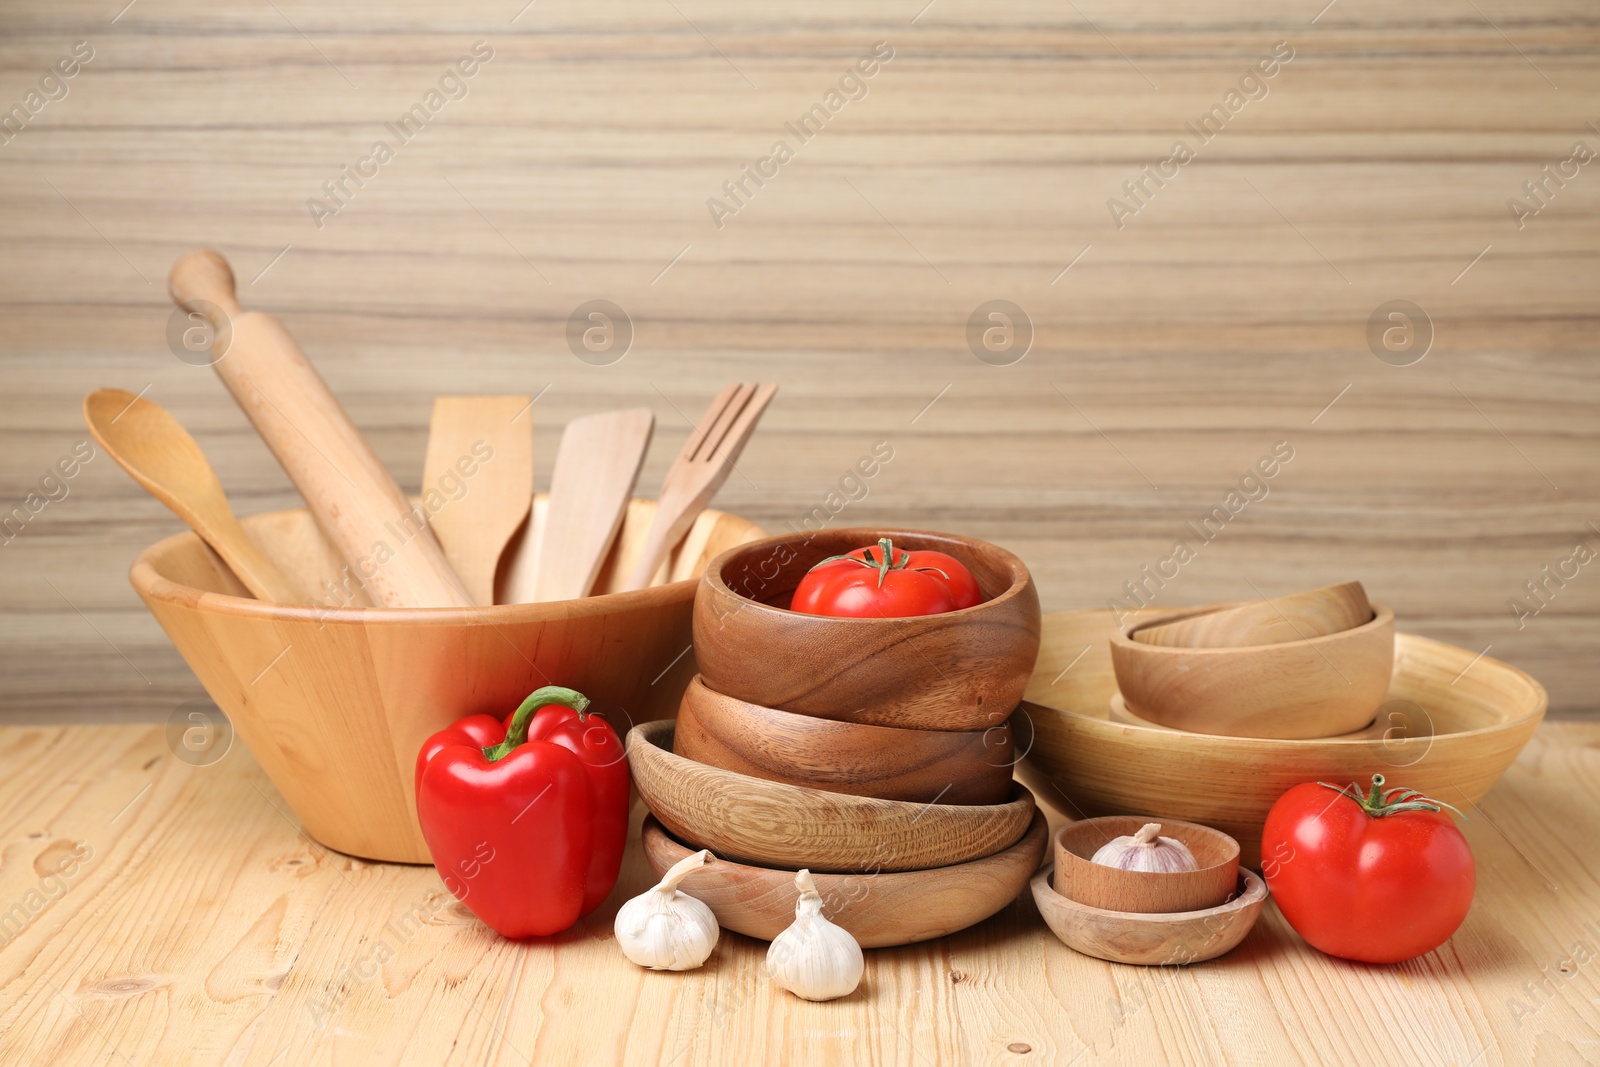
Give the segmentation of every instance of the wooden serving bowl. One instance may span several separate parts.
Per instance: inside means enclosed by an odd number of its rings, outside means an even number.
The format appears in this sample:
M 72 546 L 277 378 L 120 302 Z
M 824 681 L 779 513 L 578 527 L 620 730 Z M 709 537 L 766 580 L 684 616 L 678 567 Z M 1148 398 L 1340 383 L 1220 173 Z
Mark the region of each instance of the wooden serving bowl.
M 1112 695 L 1109 702 L 1109 716 L 1112 721 L 1142 726 L 1172 732 L 1174 728 L 1146 719 L 1128 708 L 1126 702 L 1121 693 L 1117 692 Z M 1361 729 L 1332 736 L 1336 738 L 1382 738 L 1391 725 L 1379 715 Z M 1203 733 L 1205 731 L 1176 731 Z
M 1413 788 L 1469 811 L 1513 762 L 1546 712 L 1547 696 L 1538 682 L 1511 666 L 1478 653 L 1409 634 L 1397 634 L 1388 698 L 1380 713 L 1383 731 L 1375 737 L 1286 740 L 1245 738 L 1178 732 L 1110 721 L 1108 707 L 1117 686 L 1107 638 L 1119 627 L 1113 611 L 1098 609 L 1047 615 L 1040 658 L 1018 719 L 1031 725 L 1033 744 L 1017 771 L 1042 796 L 1062 795 L 1082 815 L 1135 814 L 1181 819 L 1221 829 L 1240 842 L 1242 864 L 1259 866 L 1261 829 L 1272 803 L 1292 786 L 1309 781 L 1368 782 L 1375 771 L 1386 775 L 1391 785 Z
M 1275 598 L 1250 601 L 1201 612 L 1174 622 L 1138 627 L 1130 636 L 1143 643 L 1183 647 L 1243 647 L 1299 640 L 1341 632 L 1370 622 L 1375 614 L 1360 582 L 1347 582 Z
M 913 871 L 967 862 L 1010 848 L 1025 834 L 1036 806 L 1031 792 L 1015 783 L 1009 802 L 993 805 L 954 805 L 882 800 L 772 782 L 695 762 L 671 752 L 673 722 L 650 722 L 634 727 L 627 736 L 626 747 L 635 785 L 646 805 L 667 830 L 682 841 L 737 861 L 764 866 L 831 872 Z
M 1038 650 L 1040 608 L 1034 581 L 1020 558 L 994 545 L 957 535 L 905 530 L 857 528 L 778 536 L 736 547 L 711 562 L 696 594 L 694 640 L 702 676 L 712 690 L 761 706 L 841 721 L 911 729 L 981 730 L 1004 723 L 1022 697 Z M 986 599 L 974 607 L 942 614 L 905 618 L 834 618 L 793 612 L 786 609 L 801 578 L 818 561 L 875 543 L 889 536 L 897 549 L 944 551 L 970 567 Z
M 1140 626 L 1127 635 L 1116 629 L 1108 636 L 1118 685 L 1131 711 L 1154 722 L 1182 730 L 1234 736 L 1282 739 L 1323 738 L 1360 729 L 1372 720 L 1386 693 L 1394 658 L 1394 613 L 1376 605 L 1373 620 L 1359 627 L 1315 638 L 1267 645 L 1225 648 L 1191 648 L 1146 644 L 1135 639 Z M 1156 626 L 1195 614 L 1194 608 L 1159 616 L 1145 626 Z
M 1053 849 L 1056 891 L 1073 901 L 1109 911 L 1144 913 L 1177 913 L 1211 908 L 1221 905 L 1235 889 L 1239 867 L 1240 846 L 1232 837 L 1213 828 L 1178 820 L 1138 816 L 1108 816 L 1077 821 L 1062 827 L 1055 835 Z M 1141 827 L 1153 821 L 1161 825 L 1160 835 L 1178 840 L 1188 847 L 1199 865 L 1195 871 L 1169 873 L 1122 870 L 1091 862 L 1096 851 L 1114 838 L 1136 834 Z
M 1048 868 L 1035 874 L 1030 882 L 1034 900 L 1047 925 L 1065 945 L 1081 953 L 1112 962 L 1141 965 L 1179 965 L 1213 959 L 1235 948 L 1247 935 L 1259 917 L 1268 892 L 1263 880 L 1251 870 L 1236 868 L 1237 880 L 1233 898 L 1217 907 L 1186 912 L 1147 914 L 1102 909 L 1079 903 L 1059 894 L 1052 886 L 1052 871 Z
M 764 534 L 759 527 L 736 516 L 707 510 L 670 561 L 671 584 L 579 600 L 457 609 L 331 608 L 264 603 L 253 599 L 227 567 L 192 531 L 168 538 L 143 551 L 131 568 L 132 585 L 313 838 L 332 849 L 373 860 L 426 863 L 431 859 L 415 817 L 413 763 L 425 738 L 462 716 L 477 712 L 507 713 L 534 689 L 553 680 L 585 692 L 621 732 L 644 717 L 671 714 L 694 665 L 686 650 L 696 581 L 706 562 L 732 545 Z M 341 581 L 342 562 L 304 509 L 258 515 L 242 521 L 252 538 L 306 596 L 326 595 L 321 583 Z M 649 526 L 656 503 L 637 499 L 630 506 L 615 554 L 601 575 L 601 591 L 614 588 Z M 682 655 L 667 677 L 651 684 Z
M 984 731 L 911 730 L 834 721 L 753 705 L 713 691 L 697 675 L 683 693 L 674 734 L 673 752 L 690 760 L 766 780 L 880 799 L 949 804 L 1003 804 L 1011 792 L 1014 746 L 1009 721 Z
M 864 948 L 899 946 L 945 936 L 984 920 L 1010 904 L 1027 885 L 1044 856 L 1049 831 L 1043 812 L 1036 811 L 1025 835 L 1010 848 L 970 862 L 920 871 L 865 874 L 813 874 L 828 919 L 849 931 Z M 795 920 L 795 871 L 745 865 L 721 858 L 689 874 L 679 888 L 710 906 L 720 926 L 769 942 Z M 640 835 L 647 861 L 657 877 L 692 851 L 671 837 L 653 817 L 647 817 Z

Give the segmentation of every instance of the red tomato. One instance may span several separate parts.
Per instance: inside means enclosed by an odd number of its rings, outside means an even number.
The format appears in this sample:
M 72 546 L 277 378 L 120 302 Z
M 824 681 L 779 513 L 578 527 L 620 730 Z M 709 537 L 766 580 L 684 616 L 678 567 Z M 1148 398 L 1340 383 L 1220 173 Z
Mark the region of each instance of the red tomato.
M 975 578 L 964 565 L 944 552 L 895 550 L 889 538 L 882 538 L 876 547 L 866 547 L 820 562 L 806 574 L 796 588 L 790 610 L 809 614 L 845 617 L 903 617 L 937 614 L 973 606 L 983 599 Z
M 1342 789 L 1323 783 L 1305 783 L 1292 788 L 1274 803 L 1264 826 L 1262 845 L 1263 870 L 1271 892 L 1287 922 L 1310 944 L 1329 955 L 1372 963 L 1394 963 L 1414 958 L 1442 945 L 1459 927 L 1469 910 L 1475 887 L 1475 866 L 1468 843 L 1439 803 L 1408 789 L 1383 789 L 1384 777 L 1379 773 L 1366 797 L 1355 783 Z

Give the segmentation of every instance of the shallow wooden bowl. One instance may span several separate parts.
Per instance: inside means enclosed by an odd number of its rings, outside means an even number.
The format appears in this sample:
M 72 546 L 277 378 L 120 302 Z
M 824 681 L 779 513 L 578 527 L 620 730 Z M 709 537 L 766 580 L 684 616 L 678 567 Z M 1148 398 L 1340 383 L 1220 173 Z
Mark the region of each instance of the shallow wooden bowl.
M 1122 693 L 1118 692 L 1112 695 L 1109 702 L 1109 714 L 1112 721 L 1171 731 L 1175 729 L 1147 719 L 1128 707 Z M 1390 725 L 1382 716 L 1378 715 L 1362 728 L 1342 734 L 1333 735 L 1337 738 L 1382 738 Z M 1176 731 L 1203 733 L 1205 731 Z
M 1369 782 L 1374 771 L 1385 774 L 1391 785 L 1418 789 L 1469 812 L 1517 756 L 1546 712 L 1544 687 L 1522 672 L 1490 657 L 1409 634 L 1398 634 L 1388 696 L 1379 713 L 1380 736 L 1343 739 L 1273 740 L 1184 733 L 1110 721 L 1108 707 L 1117 686 L 1107 641 L 1118 622 L 1110 610 L 1088 610 L 1047 615 L 1040 658 L 1019 718 L 1031 726 L 1033 740 L 1018 775 L 1042 796 L 1063 795 L 1082 815 L 1133 814 L 1176 818 L 1221 829 L 1239 841 L 1244 865 L 1258 866 L 1261 828 L 1272 803 L 1293 785 L 1308 781 Z
M 1011 792 L 1014 747 L 1009 721 L 984 731 L 909 730 L 828 720 L 762 707 L 714 692 L 697 676 L 688 686 L 681 701 L 672 750 L 687 759 L 766 780 L 882 799 L 950 804 L 1003 804 Z
M 992 805 L 953 805 L 881 800 L 771 782 L 691 761 L 671 752 L 673 722 L 650 722 L 633 728 L 625 742 L 635 785 L 648 808 L 669 832 L 683 841 L 736 861 L 763 866 L 833 872 L 911 871 L 962 863 L 1010 848 L 1025 834 L 1035 809 L 1032 793 L 1016 783 L 1008 803 Z
M 1275 598 L 1251 601 L 1209 610 L 1169 623 L 1140 627 L 1130 634 L 1142 643 L 1182 647 L 1240 647 L 1294 641 L 1341 632 L 1370 622 L 1375 615 L 1361 582 L 1347 582 Z
M 1018 557 L 992 544 L 951 534 L 861 528 L 779 536 L 734 548 L 711 562 L 696 596 L 694 638 L 702 676 L 711 689 L 754 704 L 835 720 L 913 729 L 980 730 L 1003 723 L 1021 699 L 1038 650 L 1040 602 L 1031 575 Z M 983 603 L 960 611 L 912 618 L 832 618 L 787 611 L 795 587 L 810 568 L 823 559 L 874 543 L 881 537 L 891 537 L 897 549 L 938 549 L 968 565 L 986 598 Z
M 1268 892 L 1264 883 L 1254 872 L 1237 867 L 1236 895 L 1226 903 L 1208 909 L 1162 914 L 1144 914 L 1095 908 L 1060 895 L 1052 886 L 1052 871 L 1048 868 L 1035 874 L 1031 881 L 1032 895 L 1045 922 L 1063 943 L 1080 953 L 1112 962 L 1141 965 L 1179 965 L 1213 959 L 1235 948 L 1247 935 L 1259 917 Z
M 1025 835 L 1014 845 L 990 856 L 957 865 L 901 873 L 849 874 L 814 874 L 826 918 L 848 930 L 864 948 L 899 946 L 941 937 L 978 923 L 1006 907 L 1023 891 L 1045 855 L 1048 831 L 1044 813 L 1036 811 Z M 745 865 L 721 859 L 689 874 L 680 888 L 710 906 L 720 926 L 769 942 L 794 921 L 795 907 L 794 871 Z M 653 817 L 646 817 L 641 837 L 646 858 L 657 877 L 692 851 L 671 837 Z
M 1241 847 L 1231 836 L 1209 827 L 1178 820 L 1138 816 L 1108 816 L 1077 821 L 1062 827 L 1055 835 L 1053 845 L 1056 891 L 1073 901 L 1109 911 L 1144 913 L 1168 913 L 1193 911 L 1220 906 L 1236 888 Z M 1122 870 L 1094 863 L 1091 858 L 1097 850 L 1114 838 L 1133 834 L 1150 821 L 1161 823 L 1160 836 L 1170 837 L 1186 845 L 1197 860 L 1198 870 L 1172 873 Z
M 672 713 L 694 666 L 688 647 L 692 602 L 700 569 L 729 546 L 764 534 L 760 528 L 737 516 L 704 512 L 671 561 L 671 584 L 571 601 L 457 609 L 327 608 L 271 604 L 254 600 L 220 559 L 192 532 L 170 537 L 143 551 L 129 574 L 137 592 L 313 838 L 332 849 L 375 860 L 426 863 L 431 859 L 416 821 L 413 778 L 415 757 L 426 736 L 473 712 L 507 713 L 531 691 L 553 679 L 587 693 L 622 732 L 641 718 Z M 304 509 L 245 518 L 250 536 L 306 597 L 331 602 L 325 583 L 343 583 L 342 562 Z M 656 508 L 653 501 L 632 501 L 617 549 L 627 561 L 637 551 Z M 600 590 L 614 588 L 607 574 L 628 574 L 613 558 L 602 575 Z M 682 661 L 655 685 L 651 683 L 682 655 Z M 356 588 L 355 604 L 370 604 Z
M 1127 635 L 1116 629 L 1108 636 L 1118 685 L 1129 706 L 1144 718 L 1176 729 L 1234 736 L 1283 739 L 1323 738 L 1359 729 L 1369 723 L 1384 698 L 1394 656 L 1394 615 L 1389 609 L 1378 606 L 1370 623 L 1334 634 L 1277 644 L 1231 648 L 1189 648 L 1145 644 L 1134 638 L 1141 626 Z M 1156 625 L 1192 615 L 1195 609 L 1185 609 L 1145 624 Z

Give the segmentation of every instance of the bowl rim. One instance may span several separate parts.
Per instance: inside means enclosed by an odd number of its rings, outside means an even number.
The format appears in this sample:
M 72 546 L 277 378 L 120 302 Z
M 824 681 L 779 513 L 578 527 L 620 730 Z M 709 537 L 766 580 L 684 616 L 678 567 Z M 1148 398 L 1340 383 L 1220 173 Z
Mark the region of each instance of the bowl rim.
M 129 581 L 142 599 L 205 613 L 276 621 L 344 625 L 406 624 L 427 623 L 491 626 L 587 617 L 693 597 L 701 576 L 641 589 L 593 595 L 579 599 L 519 604 L 473 605 L 465 607 L 322 607 L 298 604 L 279 604 L 186 585 L 163 576 L 154 564 L 157 556 L 177 549 L 181 543 L 197 545 L 204 552 L 216 554 L 195 531 L 187 529 L 163 538 L 141 550 L 130 565 Z M 306 507 L 281 509 L 240 517 L 242 521 L 293 513 L 310 513 Z
M 997 607 L 1022 595 L 1034 582 L 1025 560 L 1000 545 L 979 538 L 941 531 L 886 526 L 882 527 L 844 527 L 813 532 L 778 534 L 730 547 L 708 562 L 699 582 L 717 594 L 733 598 L 743 608 L 772 613 L 776 616 L 819 621 L 818 625 L 844 625 L 927 624 L 931 621 L 954 619 Z M 895 541 L 905 535 L 913 539 L 941 538 L 967 546 L 980 545 L 998 554 L 1011 574 L 1011 584 L 1001 593 L 966 608 L 930 615 L 874 618 L 816 615 L 778 607 L 737 592 L 723 579 L 723 572 L 735 555 L 792 542 L 809 542 L 824 534 L 836 537 L 857 534 L 863 545 L 873 543 L 883 536 Z
M 1141 654 L 1182 657 L 1211 655 L 1224 656 L 1246 653 L 1261 653 L 1265 650 L 1295 648 L 1303 645 L 1313 647 L 1345 640 L 1351 640 L 1395 622 L 1394 612 L 1388 606 L 1372 603 L 1374 617 L 1367 622 L 1349 629 L 1311 638 L 1247 646 L 1197 647 L 1158 645 L 1135 641 L 1132 635 L 1143 629 L 1208 613 L 1212 608 L 1148 620 L 1125 631 L 1119 629 L 1111 634 L 1109 640 L 1114 647 L 1130 648 Z M 1220 607 L 1232 607 L 1244 602 L 1235 602 Z
M 1099 908 L 1075 900 L 1060 893 L 1053 887 L 1054 865 L 1053 861 L 1034 874 L 1029 883 L 1035 893 L 1044 891 L 1062 902 L 1064 907 L 1101 917 L 1145 925 L 1164 925 L 1242 911 L 1251 906 L 1265 903 L 1269 893 L 1264 879 L 1242 863 L 1238 865 L 1239 881 L 1243 881 L 1246 887 L 1233 899 L 1215 907 L 1184 912 L 1150 913 L 1125 912 Z
M 1170 874 L 1200 875 L 1230 866 L 1240 867 L 1241 848 L 1237 840 L 1225 831 L 1190 820 L 1138 815 L 1106 815 L 1076 819 L 1059 827 L 1051 836 L 1050 841 L 1053 856 L 1059 853 L 1066 853 L 1079 863 L 1092 864 L 1092 857 L 1080 855 L 1064 843 L 1063 839 L 1069 832 L 1109 820 L 1136 820 L 1142 823 L 1158 822 L 1162 827 L 1161 836 L 1177 837 L 1166 832 L 1166 827 L 1172 825 L 1199 830 L 1219 836 L 1231 847 L 1231 856 L 1215 863 L 1189 871 L 1166 872 L 1156 871 L 1122 871 L 1135 876 L 1154 875 L 1156 882 Z
M 1433 740 L 1468 738 L 1516 729 L 1542 720 L 1548 709 L 1548 693 L 1540 682 L 1519 668 L 1494 658 L 1479 654 L 1477 660 L 1479 665 L 1504 672 L 1527 687 L 1533 703 L 1532 710 L 1518 717 L 1467 730 L 1433 734 Z M 1112 731 L 1169 734 L 1174 730 L 1117 721 L 1070 708 L 1024 699 L 1019 707 L 1027 708 L 1029 716 L 1042 712 L 1058 714 L 1083 724 L 1086 729 Z M 1206 734 L 1191 735 L 1208 742 L 1255 746 L 1355 747 L 1382 744 L 1382 739 L 1364 738 L 1317 738 L 1285 739 Z M 1396 666 L 1401 666 L 1401 650 L 1412 645 L 1436 645 L 1467 656 L 1469 650 L 1415 634 L 1397 632 L 1395 636 Z M 1050 616 L 1045 616 L 1047 629 Z

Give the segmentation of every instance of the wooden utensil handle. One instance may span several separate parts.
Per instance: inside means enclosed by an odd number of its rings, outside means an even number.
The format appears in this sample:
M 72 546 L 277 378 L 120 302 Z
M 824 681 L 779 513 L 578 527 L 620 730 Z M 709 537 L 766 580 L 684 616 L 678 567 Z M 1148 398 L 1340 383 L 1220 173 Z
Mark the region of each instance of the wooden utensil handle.
M 234 293 L 234 277 L 226 261 L 214 251 L 199 251 L 184 256 L 173 266 L 168 285 L 176 303 L 209 319 L 226 351 L 212 366 L 302 494 L 321 527 L 376 603 L 393 607 L 464 607 L 473 604 L 419 510 L 411 505 L 288 331 L 271 315 L 241 310 Z

